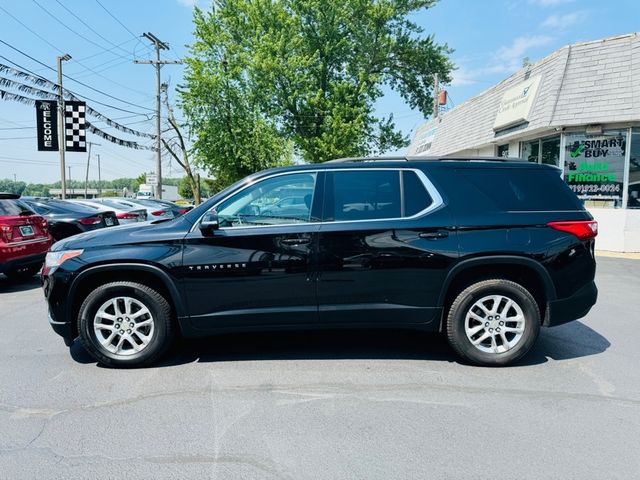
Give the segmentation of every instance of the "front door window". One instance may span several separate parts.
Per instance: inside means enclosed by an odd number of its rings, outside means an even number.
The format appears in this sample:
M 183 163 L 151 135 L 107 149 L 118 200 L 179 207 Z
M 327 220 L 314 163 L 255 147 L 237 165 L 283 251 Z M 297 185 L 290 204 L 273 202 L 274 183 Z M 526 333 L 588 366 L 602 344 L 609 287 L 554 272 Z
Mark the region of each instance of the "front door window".
M 296 173 L 272 177 L 248 187 L 224 202 L 218 208 L 218 216 L 221 227 L 231 227 L 265 225 L 274 225 L 305 223 L 316 221 L 311 215 L 316 178 L 316 173 Z

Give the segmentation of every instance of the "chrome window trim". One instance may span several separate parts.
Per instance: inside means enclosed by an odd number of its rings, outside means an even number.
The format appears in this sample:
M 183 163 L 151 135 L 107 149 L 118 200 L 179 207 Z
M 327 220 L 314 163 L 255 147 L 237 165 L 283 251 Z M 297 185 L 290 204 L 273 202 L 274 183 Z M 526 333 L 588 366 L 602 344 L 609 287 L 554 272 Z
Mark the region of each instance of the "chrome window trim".
M 366 222 L 410 221 L 420 218 L 437 209 L 444 204 L 444 200 L 437 189 L 422 170 L 416 168 L 404 167 L 377 167 L 375 168 L 338 168 L 311 170 L 296 170 L 292 171 L 275 173 L 271 175 L 257 179 L 248 183 L 238 190 L 218 202 L 199 217 L 190 230 L 189 233 L 193 232 L 199 225 L 204 215 L 210 211 L 215 209 L 221 204 L 247 188 L 263 181 L 280 176 L 286 175 L 306 173 L 317 175 L 322 172 L 359 171 L 387 171 L 387 170 L 399 172 L 407 171 L 414 172 L 419 178 L 432 200 L 431 204 L 421 211 L 409 217 L 392 217 L 376 219 L 325 221 L 316 221 L 269 225 L 251 225 L 232 227 L 220 227 L 220 230 L 229 230 L 248 229 L 271 228 L 301 226 L 307 225 L 314 226 L 337 224 L 357 224 Z M 314 185 L 314 197 L 317 186 L 318 185 Z

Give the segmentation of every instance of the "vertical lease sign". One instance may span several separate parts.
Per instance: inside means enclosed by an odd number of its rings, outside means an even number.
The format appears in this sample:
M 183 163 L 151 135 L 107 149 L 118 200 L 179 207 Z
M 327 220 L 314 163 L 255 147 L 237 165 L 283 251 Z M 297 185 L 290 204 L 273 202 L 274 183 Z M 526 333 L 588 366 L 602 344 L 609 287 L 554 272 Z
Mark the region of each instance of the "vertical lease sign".
M 36 111 L 36 115 L 38 151 L 58 151 L 57 118 L 57 101 L 35 100 Z

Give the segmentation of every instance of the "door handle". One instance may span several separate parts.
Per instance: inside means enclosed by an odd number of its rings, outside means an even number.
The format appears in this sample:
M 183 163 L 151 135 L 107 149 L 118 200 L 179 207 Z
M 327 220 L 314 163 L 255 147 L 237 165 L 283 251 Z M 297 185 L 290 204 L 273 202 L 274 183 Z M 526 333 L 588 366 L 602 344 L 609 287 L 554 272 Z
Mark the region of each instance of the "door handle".
M 439 231 L 424 232 L 419 234 L 419 237 L 425 239 L 437 239 L 446 238 L 449 236 L 449 232 L 445 230 L 437 230 Z
M 281 243 L 285 245 L 305 245 L 310 243 L 311 242 L 310 238 L 298 237 L 294 238 L 289 238 L 283 239 L 282 238 Z

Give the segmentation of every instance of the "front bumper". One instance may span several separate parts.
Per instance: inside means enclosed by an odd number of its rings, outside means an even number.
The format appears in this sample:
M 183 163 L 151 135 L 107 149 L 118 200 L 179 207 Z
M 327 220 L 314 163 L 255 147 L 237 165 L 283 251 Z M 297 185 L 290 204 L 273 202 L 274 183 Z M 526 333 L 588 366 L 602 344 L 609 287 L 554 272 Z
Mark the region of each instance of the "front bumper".
M 59 322 L 55 321 L 50 312 L 48 318 L 50 325 L 54 331 L 56 333 L 61 336 L 67 341 L 71 341 L 74 339 L 75 333 L 72 328 L 71 322 Z
M 545 326 L 557 326 L 586 316 L 597 300 L 598 291 L 594 281 L 591 281 L 568 298 L 560 299 L 550 302 L 547 314 L 543 324 Z

